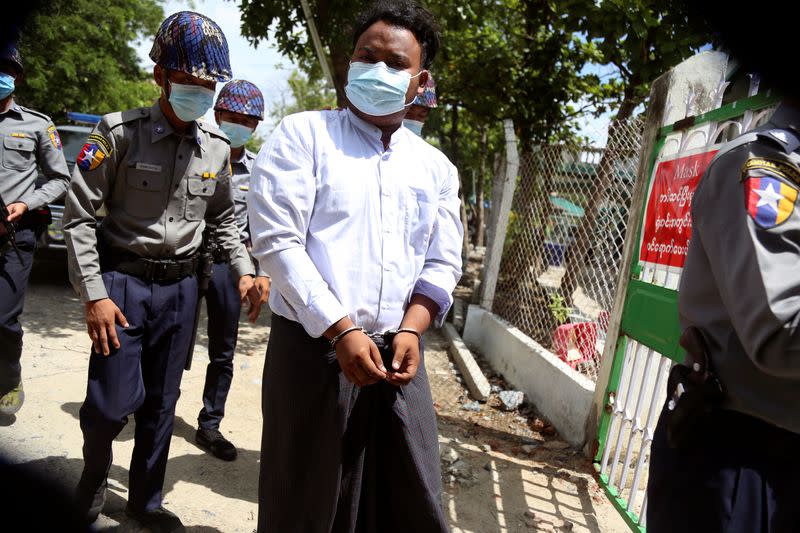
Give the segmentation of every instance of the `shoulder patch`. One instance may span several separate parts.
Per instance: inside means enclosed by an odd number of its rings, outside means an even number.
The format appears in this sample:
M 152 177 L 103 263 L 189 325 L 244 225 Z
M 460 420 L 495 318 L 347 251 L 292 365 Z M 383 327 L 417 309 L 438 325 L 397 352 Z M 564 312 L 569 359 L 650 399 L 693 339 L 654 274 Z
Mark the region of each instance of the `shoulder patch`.
M 53 124 L 49 124 L 51 125 L 47 128 L 47 132 L 51 142 L 57 150 L 62 150 L 62 143 L 58 132 L 56 128 Z
M 744 181 L 745 205 L 749 215 L 759 226 L 765 229 L 769 229 L 777 226 L 788 220 L 794 211 L 798 196 L 798 189 L 772 174 L 765 171 L 757 171 L 746 177 Z
M 100 135 L 96 134 L 91 134 L 84 145 L 76 160 L 77 166 L 84 172 L 92 171 L 98 168 L 104 161 L 111 152 L 110 145 L 107 140 Z

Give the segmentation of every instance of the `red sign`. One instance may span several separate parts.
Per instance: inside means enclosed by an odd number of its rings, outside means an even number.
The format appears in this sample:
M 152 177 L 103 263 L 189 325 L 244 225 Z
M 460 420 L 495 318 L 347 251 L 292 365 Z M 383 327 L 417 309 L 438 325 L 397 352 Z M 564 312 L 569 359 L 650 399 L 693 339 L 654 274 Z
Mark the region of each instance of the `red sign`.
M 697 184 L 717 150 L 660 162 L 657 166 L 647 204 L 640 255 L 640 260 L 647 263 L 683 268 L 691 236 L 691 203 Z

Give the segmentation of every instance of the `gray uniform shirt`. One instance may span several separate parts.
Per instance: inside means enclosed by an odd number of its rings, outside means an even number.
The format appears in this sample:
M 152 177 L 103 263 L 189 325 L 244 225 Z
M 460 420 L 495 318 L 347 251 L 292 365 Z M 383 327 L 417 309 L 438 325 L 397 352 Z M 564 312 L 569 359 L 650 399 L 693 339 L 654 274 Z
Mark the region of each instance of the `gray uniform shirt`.
M 692 237 L 679 291 L 679 312 L 682 327 L 694 325 L 703 333 L 710 354 L 712 369 L 719 377 L 725 389 L 724 407 L 750 415 L 800 434 L 800 216 L 797 192 L 800 188 L 800 156 L 796 152 L 787 155 L 777 140 L 771 142 L 766 135 L 731 149 L 723 149 L 708 168 L 695 193 L 692 206 Z M 782 128 L 800 133 L 800 112 L 781 105 L 765 129 Z
M 69 186 L 69 171 L 64 157 L 60 138 L 50 118 L 43 114 L 26 108 L 13 101 L 10 107 L 5 113 L 0 113 L 0 158 L 3 162 L 0 166 L 0 194 L 6 203 L 22 202 L 26 204 L 29 210 L 37 209 L 61 197 Z M 38 175 L 37 163 L 47 180 L 41 188 L 35 189 L 36 180 Z
M 249 190 L 250 182 L 250 178 L 255 158 L 255 154 L 245 149 L 242 154 L 240 160 L 232 160 L 232 192 L 235 209 L 235 215 L 236 221 L 240 234 L 240 239 L 250 251 L 250 234 L 247 210 L 247 194 Z M 250 255 L 255 266 L 258 276 L 267 276 L 267 273 L 261 268 L 259 263 Z
M 239 238 L 231 193 L 230 151 L 226 137 L 216 127 L 204 122 L 193 123 L 184 136 L 175 133 L 156 102 L 152 107 L 114 113 L 104 116 L 89 138 L 77 161 L 67 196 L 64 218 L 64 231 L 67 244 L 71 280 L 84 302 L 107 298 L 107 293 L 102 280 L 97 245 L 98 238 L 112 249 L 124 250 L 145 258 L 181 258 L 191 256 L 199 250 L 206 221 L 218 228 L 218 238 L 230 256 L 232 269 L 237 277 L 255 273 L 246 250 Z M 96 232 L 96 215 L 102 204 L 108 212 Z

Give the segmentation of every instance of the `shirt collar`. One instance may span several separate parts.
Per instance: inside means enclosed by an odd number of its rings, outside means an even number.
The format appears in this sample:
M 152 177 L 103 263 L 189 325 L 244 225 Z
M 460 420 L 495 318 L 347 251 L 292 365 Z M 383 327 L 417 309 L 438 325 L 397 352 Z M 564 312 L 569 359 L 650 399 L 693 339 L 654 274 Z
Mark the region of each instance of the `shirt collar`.
M 244 166 L 248 171 L 248 172 L 252 170 L 253 162 L 255 159 L 255 154 L 244 148 L 242 155 L 239 159 L 232 159 L 231 162 L 233 164 L 238 164 Z
M 4 112 L 7 113 L 11 111 L 12 111 L 18 114 L 18 115 L 22 115 L 23 111 L 19 105 L 16 101 L 13 98 L 10 107 Z
M 354 127 L 364 133 L 366 137 L 377 142 L 380 147 L 380 149 L 383 153 L 383 143 L 381 139 L 383 133 L 378 127 L 358 117 L 348 107 L 344 110 L 349 120 Z M 404 134 L 402 124 L 391 136 L 389 145 L 389 149 L 393 148 L 403 137 Z
M 152 144 L 157 142 L 171 134 L 179 135 L 174 130 L 170 123 L 163 114 L 160 105 L 160 101 L 158 100 L 150 107 L 151 139 Z M 204 150 L 200 137 L 200 133 L 196 122 L 192 122 L 187 129 L 184 137 L 195 140 L 193 141 Z

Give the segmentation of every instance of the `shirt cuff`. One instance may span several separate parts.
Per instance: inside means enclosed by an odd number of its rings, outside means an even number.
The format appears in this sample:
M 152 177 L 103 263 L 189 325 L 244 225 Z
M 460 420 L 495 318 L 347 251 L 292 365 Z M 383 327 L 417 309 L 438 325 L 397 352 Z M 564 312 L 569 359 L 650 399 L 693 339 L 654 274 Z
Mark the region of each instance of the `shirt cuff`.
M 104 283 L 102 277 L 99 276 L 93 277 L 82 280 L 80 287 L 80 296 L 83 303 L 108 298 L 108 294 Z
M 419 294 L 427 297 L 434 301 L 439 307 L 439 311 L 434 320 L 435 327 L 440 327 L 448 313 L 453 301 L 451 294 L 447 291 L 423 279 L 419 279 L 416 283 L 412 292 L 412 298 L 414 294 Z
M 233 272 L 237 280 L 243 276 L 248 275 L 255 276 L 256 272 L 248 254 L 245 258 L 238 258 L 231 261 L 230 265 Z
M 17 202 L 21 202 L 26 204 L 28 211 L 31 211 L 39 208 L 44 205 L 43 199 L 35 191 L 21 197 Z
M 299 320 L 306 330 L 309 335 L 315 338 L 321 337 L 326 330 L 341 319 L 349 315 L 335 296 L 328 289 L 307 306 L 296 310 Z

